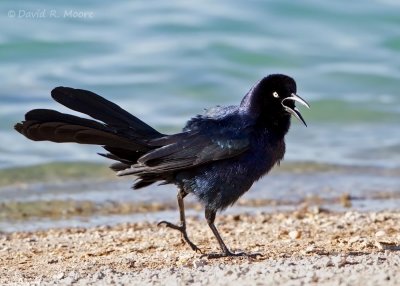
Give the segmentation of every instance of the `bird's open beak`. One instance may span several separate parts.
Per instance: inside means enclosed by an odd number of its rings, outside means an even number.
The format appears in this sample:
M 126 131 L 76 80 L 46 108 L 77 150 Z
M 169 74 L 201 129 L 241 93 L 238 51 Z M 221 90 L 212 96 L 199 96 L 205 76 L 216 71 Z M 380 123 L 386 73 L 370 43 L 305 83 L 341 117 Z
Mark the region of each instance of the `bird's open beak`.
M 284 104 L 284 101 L 288 100 L 292 100 L 298 102 L 303 105 L 307 107 L 309 109 L 310 107 L 308 103 L 306 101 L 296 94 L 292 93 L 290 97 L 285 98 L 282 100 L 282 104 L 286 111 L 288 112 L 302 122 L 306 127 L 307 125 L 300 112 L 297 108 L 298 107 L 294 107 L 293 109 L 289 107 Z

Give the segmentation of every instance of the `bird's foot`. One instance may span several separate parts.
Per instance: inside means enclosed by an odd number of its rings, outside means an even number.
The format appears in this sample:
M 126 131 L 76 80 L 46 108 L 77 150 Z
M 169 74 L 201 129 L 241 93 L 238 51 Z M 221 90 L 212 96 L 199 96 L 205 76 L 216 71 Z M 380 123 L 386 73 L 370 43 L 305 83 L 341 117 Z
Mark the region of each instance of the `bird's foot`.
M 225 251 L 221 253 L 216 253 L 204 254 L 200 257 L 202 258 L 207 257 L 205 258 L 212 259 L 227 257 L 246 257 L 255 259 L 259 256 L 264 256 L 260 253 L 249 253 L 241 252 L 235 253 L 228 250 Z
M 179 226 L 175 224 L 173 224 L 167 221 L 160 221 L 157 225 L 157 226 L 161 226 L 161 225 L 165 224 L 166 227 L 174 229 L 180 231 L 181 233 L 186 232 L 185 228 L 183 226 Z
M 202 253 L 201 249 L 197 247 L 194 243 L 189 240 L 186 230 L 186 227 L 182 225 L 176 225 L 171 223 L 167 221 L 162 221 L 158 223 L 157 226 L 160 226 L 164 224 L 166 227 L 174 229 L 179 231 L 180 232 L 181 232 L 183 240 L 191 247 L 193 251 L 197 252 Z

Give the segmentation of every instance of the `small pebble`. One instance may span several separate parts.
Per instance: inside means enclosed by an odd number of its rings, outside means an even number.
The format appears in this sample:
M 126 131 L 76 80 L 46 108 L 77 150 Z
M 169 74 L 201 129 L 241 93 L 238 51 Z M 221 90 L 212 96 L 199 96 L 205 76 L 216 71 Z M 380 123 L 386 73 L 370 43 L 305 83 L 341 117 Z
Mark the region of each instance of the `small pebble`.
M 308 246 L 305 250 L 306 253 L 310 253 L 315 251 L 316 249 L 317 248 L 313 245 L 309 245 L 311 246 Z
M 376 238 L 377 237 L 382 237 L 386 235 L 386 232 L 382 230 L 381 230 L 375 233 Z
M 288 234 L 289 236 L 292 240 L 297 239 L 299 239 L 301 236 L 301 232 L 300 232 L 296 230 L 292 231 L 291 230 Z
M 332 267 L 336 265 L 332 262 L 333 261 L 329 259 L 325 266 L 328 267 Z
M 200 260 L 195 260 L 193 263 L 194 268 L 198 269 L 196 268 L 205 267 L 203 266 L 207 265 L 207 261 L 202 259 L 198 259 Z
M 53 279 L 57 281 L 62 279 L 66 277 L 65 276 L 64 272 L 60 272 L 62 273 L 59 273 L 53 276 Z
M 50 259 L 49 261 L 48 259 L 48 264 L 53 264 L 58 263 L 58 259 Z
M 355 243 L 356 242 L 360 240 L 360 236 L 356 236 L 351 238 L 350 238 L 348 242 L 349 242 L 349 244 Z

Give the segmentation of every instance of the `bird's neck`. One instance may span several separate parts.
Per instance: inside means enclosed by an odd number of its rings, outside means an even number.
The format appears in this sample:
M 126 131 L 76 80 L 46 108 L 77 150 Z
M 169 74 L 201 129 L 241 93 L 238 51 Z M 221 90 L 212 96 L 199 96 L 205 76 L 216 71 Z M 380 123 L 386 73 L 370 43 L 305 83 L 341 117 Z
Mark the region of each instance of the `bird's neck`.
M 288 114 L 289 115 L 284 115 L 280 117 L 273 117 L 271 118 L 267 116 L 260 116 L 256 121 L 256 126 L 258 126 L 271 132 L 279 139 L 283 139 L 289 130 L 290 126 L 290 115 Z
M 281 114 L 272 108 L 272 109 L 265 108 L 260 102 L 260 97 L 255 95 L 254 86 L 243 99 L 238 109 L 240 113 L 245 114 L 250 117 L 257 127 L 261 129 L 265 129 L 269 131 L 274 133 L 278 138 L 283 139 L 290 127 L 290 113 L 285 113 Z

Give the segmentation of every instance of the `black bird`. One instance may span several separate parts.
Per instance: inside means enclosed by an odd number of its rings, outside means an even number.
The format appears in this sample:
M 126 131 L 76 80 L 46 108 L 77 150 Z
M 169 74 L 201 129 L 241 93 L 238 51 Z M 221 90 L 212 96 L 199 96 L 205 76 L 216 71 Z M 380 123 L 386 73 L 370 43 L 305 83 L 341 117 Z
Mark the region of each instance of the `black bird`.
M 159 132 L 115 104 L 89 91 L 64 87 L 58 87 L 52 90 L 51 94 L 54 100 L 71 109 L 91 116 L 95 120 L 87 119 L 46 109 L 34 109 L 25 114 L 25 120 L 15 125 L 16 130 L 33 141 L 73 142 L 83 144 L 101 145 L 108 153 L 100 155 L 116 161 L 111 167 L 119 176 L 132 175 L 138 177 L 133 188 L 139 189 L 157 182 L 164 184 L 175 184 L 179 189 L 177 197 L 180 215 L 180 224 L 176 225 L 166 221 L 159 222 L 182 233 L 184 239 L 194 251 L 202 251 L 187 237 L 184 207 L 184 197 L 193 193 L 204 206 L 206 219 L 221 248 L 221 253 L 208 254 L 208 257 L 240 256 L 247 254 L 231 252 L 224 243 L 214 224 L 217 211 L 222 210 L 236 202 L 252 185 L 258 179 L 270 171 L 272 167 L 283 159 L 285 151 L 284 135 L 289 131 L 291 114 L 307 125 L 294 103 L 297 102 L 309 108 L 308 104 L 296 94 L 296 83 L 291 77 L 280 74 L 273 74 L 262 79 L 251 88 L 238 106 L 216 107 L 189 120 L 181 133 L 166 135 Z

